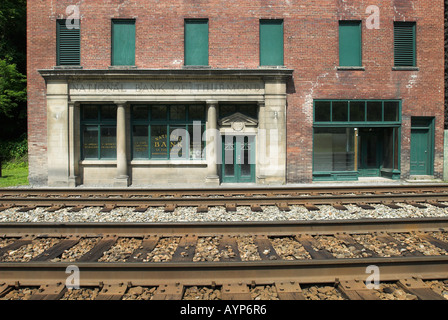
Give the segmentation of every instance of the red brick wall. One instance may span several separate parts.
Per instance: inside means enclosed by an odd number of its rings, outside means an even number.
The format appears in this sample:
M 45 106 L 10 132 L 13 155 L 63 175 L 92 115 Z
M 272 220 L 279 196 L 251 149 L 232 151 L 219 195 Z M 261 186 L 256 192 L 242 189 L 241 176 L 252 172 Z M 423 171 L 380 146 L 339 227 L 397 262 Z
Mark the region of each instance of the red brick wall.
M 409 174 L 410 116 L 436 116 L 436 142 L 435 171 L 437 178 L 442 176 L 444 100 L 444 5 L 442 0 L 369 0 L 271 1 L 267 0 L 199 1 L 188 0 L 150 1 L 89 0 L 79 1 L 81 18 L 81 63 L 84 69 L 106 69 L 110 66 L 111 18 L 136 18 L 136 67 L 141 68 L 183 68 L 183 50 L 184 18 L 208 18 L 210 31 L 210 67 L 215 68 L 257 68 L 259 63 L 259 18 L 284 18 L 285 66 L 295 70 L 293 82 L 288 85 L 287 129 L 288 137 L 287 152 L 287 178 L 290 183 L 312 181 L 312 99 L 403 99 L 402 152 L 401 168 L 404 178 Z M 45 83 L 36 70 L 52 68 L 56 65 L 56 19 L 66 17 L 66 7 L 75 3 L 71 1 L 40 0 L 28 2 L 28 59 L 30 178 L 32 182 L 46 180 L 46 126 Z M 338 23 L 339 19 L 351 19 L 362 20 L 363 56 L 364 71 L 338 71 Z M 393 21 L 417 21 L 417 65 L 420 71 L 393 71 Z M 380 9 L 380 30 L 366 29 L 366 8 L 370 5 L 377 5 Z

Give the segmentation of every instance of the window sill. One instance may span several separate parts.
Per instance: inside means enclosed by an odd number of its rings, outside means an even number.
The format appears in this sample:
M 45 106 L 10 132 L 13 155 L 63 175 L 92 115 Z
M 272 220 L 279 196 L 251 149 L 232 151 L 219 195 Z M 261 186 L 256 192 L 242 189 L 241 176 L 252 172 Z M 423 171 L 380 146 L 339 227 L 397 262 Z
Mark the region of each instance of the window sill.
M 181 160 L 132 160 L 131 163 L 132 166 L 139 166 L 158 165 L 207 165 L 207 161 L 205 160 L 185 160 L 179 159 Z
M 116 159 L 112 159 L 110 160 L 84 160 L 80 161 L 80 165 L 85 166 L 115 166 L 117 165 L 117 161 Z
M 350 67 L 346 66 L 338 66 L 337 69 L 339 71 L 365 71 L 365 67 L 361 66 Z
M 257 67 L 259 68 L 257 69 L 286 69 L 286 66 L 282 65 L 274 66 L 276 65 L 271 66 L 267 65 L 262 65 Z
M 207 65 L 185 65 L 184 64 L 183 69 L 211 69 L 211 66 Z
M 108 66 L 109 70 L 131 70 L 136 69 L 138 68 L 134 65 L 135 66 Z
M 393 67 L 392 70 L 395 71 L 419 71 L 419 68 L 417 67 Z
M 83 68 L 82 66 L 76 65 L 66 65 L 62 66 L 54 66 L 53 69 L 56 70 L 82 70 Z

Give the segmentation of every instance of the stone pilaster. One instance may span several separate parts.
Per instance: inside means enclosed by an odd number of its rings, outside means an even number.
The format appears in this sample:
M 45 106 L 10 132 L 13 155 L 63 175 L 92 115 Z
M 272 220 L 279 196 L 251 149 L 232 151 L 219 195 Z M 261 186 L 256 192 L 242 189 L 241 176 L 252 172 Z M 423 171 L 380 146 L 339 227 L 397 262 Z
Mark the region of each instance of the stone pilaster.
M 220 137 L 218 129 L 218 120 L 217 111 L 218 101 L 207 101 L 207 136 L 206 140 L 207 146 L 206 148 L 207 152 L 206 156 L 207 160 L 207 172 L 206 185 L 219 185 L 218 164 L 218 157 L 219 151 L 218 149 L 220 145 L 219 141 Z
M 128 162 L 127 156 L 126 133 L 126 102 L 120 102 L 115 102 L 117 106 L 117 175 L 115 179 L 114 186 L 117 187 L 129 187 Z

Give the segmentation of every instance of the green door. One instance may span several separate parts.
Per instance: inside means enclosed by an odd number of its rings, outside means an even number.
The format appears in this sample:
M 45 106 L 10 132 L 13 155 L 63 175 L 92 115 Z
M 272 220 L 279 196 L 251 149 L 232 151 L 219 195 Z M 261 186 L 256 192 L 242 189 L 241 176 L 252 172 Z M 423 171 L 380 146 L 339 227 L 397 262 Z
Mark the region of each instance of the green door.
M 223 148 L 222 183 L 246 183 L 255 182 L 255 138 L 252 136 L 228 136 L 223 138 Z
M 430 175 L 430 149 L 430 139 L 429 129 L 412 129 L 411 132 L 411 175 Z
M 361 129 L 359 135 L 359 158 L 358 163 L 359 167 L 358 169 L 360 177 L 379 177 L 380 175 L 381 164 L 382 154 L 382 141 L 380 132 L 374 129 Z

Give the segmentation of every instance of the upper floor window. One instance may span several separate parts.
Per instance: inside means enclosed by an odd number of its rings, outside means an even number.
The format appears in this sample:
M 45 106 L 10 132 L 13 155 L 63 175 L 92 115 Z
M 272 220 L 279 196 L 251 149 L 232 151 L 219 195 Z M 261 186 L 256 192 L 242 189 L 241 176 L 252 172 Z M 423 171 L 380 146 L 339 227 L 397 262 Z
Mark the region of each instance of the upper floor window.
M 283 24 L 283 20 L 260 20 L 260 66 L 284 66 L 284 53 Z
M 75 24 L 67 24 L 67 19 L 57 20 L 57 65 L 61 66 L 80 65 L 80 24 L 78 19 Z
M 344 67 L 362 67 L 362 53 L 361 30 L 361 21 L 339 21 L 339 66 Z
M 185 66 L 209 66 L 209 28 L 207 19 L 186 19 L 185 22 L 185 36 L 185 48 L 184 46 L 185 54 Z
M 135 43 L 136 35 L 135 20 L 114 19 L 112 22 L 112 66 L 135 66 Z
M 416 67 L 416 22 L 394 22 L 394 67 Z

